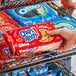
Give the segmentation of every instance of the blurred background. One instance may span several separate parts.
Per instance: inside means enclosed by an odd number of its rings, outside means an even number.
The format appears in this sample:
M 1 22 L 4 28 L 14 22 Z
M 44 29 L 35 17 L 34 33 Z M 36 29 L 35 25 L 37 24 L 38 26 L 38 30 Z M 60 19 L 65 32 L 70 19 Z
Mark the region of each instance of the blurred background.
M 76 0 L 53 0 L 53 2 L 59 6 L 61 8 L 72 16 L 76 19 Z

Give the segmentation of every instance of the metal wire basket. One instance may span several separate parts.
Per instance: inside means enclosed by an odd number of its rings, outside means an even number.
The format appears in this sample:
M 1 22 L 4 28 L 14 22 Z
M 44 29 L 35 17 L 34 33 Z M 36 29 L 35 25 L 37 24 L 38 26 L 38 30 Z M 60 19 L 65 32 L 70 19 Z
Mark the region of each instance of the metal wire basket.
M 5 66 L 5 68 L 2 69 L 0 69 L 0 74 L 9 73 L 9 72 L 16 71 L 17 70 L 33 66 L 35 65 L 42 64 L 42 63 L 50 63 L 51 62 L 57 61 L 57 60 L 64 59 L 65 57 L 68 57 L 72 55 L 76 54 L 76 48 L 66 53 L 59 54 L 57 55 L 56 53 L 54 55 L 51 54 L 55 52 L 49 52 L 42 54 L 36 56 L 30 57 L 29 58 L 20 59 L 21 60 L 13 61 L 13 62 L 5 63 L 5 64 L 0 64 L 0 68 L 1 66 Z M 65 12 L 61 9 L 55 4 L 52 1 L 48 1 L 48 0 L 38 0 L 38 2 L 35 3 L 34 1 L 32 4 L 36 4 L 36 3 L 39 3 L 44 1 L 47 1 L 47 2 L 45 2 L 48 6 L 56 12 L 57 12 L 60 17 L 66 16 L 68 13 Z M 19 7 L 22 7 L 26 5 L 17 5 L 18 6 L 12 7 L 12 8 L 17 8 L 17 7 L 19 8 Z M 5 7 L 3 7 L 0 9 L 2 11 L 2 10 L 5 10 L 10 8 L 5 8 Z M 4 4 L 9 2 L 5 2 L 0 5 Z M 20 0 L 17 1 L 20 1 Z M 34 0 L 37 1 L 37 0 Z M 29 1 L 30 1 L 30 0 Z M 10 2 L 11 3 L 11 2 Z M 30 4 L 30 3 L 29 3 Z M 27 5 L 27 4 L 26 4 Z M 62 13 L 63 12 L 63 13 Z

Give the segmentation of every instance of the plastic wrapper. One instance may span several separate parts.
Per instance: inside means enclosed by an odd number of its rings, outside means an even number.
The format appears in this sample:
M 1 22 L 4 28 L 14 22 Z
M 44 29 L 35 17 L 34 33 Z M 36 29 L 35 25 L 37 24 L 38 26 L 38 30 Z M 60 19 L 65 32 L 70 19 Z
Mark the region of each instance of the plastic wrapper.
M 7 24 L 5 25 L 10 24 L 16 27 L 20 28 L 20 25 L 8 15 L 3 11 L 1 12 L 0 13 L 0 25 Z
M 23 27 L 29 26 L 37 23 L 43 22 L 47 22 L 58 19 L 59 17 L 52 9 L 45 4 L 43 3 L 35 5 L 34 5 L 21 8 L 13 9 L 7 11 L 5 12 L 9 15 L 15 20 Z
M 35 53 L 41 51 L 46 51 L 50 49 L 54 49 L 58 48 L 62 41 L 62 38 L 59 36 L 53 36 L 46 34 L 46 31 L 50 31 L 55 30 L 55 27 L 53 23 L 51 22 L 47 22 L 49 23 L 40 23 L 32 26 L 26 27 L 19 29 L 8 31 L 4 34 L 3 35 L 5 38 L 7 42 L 8 43 L 11 50 L 10 51 L 12 56 L 19 56 L 26 55 L 31 53 Z

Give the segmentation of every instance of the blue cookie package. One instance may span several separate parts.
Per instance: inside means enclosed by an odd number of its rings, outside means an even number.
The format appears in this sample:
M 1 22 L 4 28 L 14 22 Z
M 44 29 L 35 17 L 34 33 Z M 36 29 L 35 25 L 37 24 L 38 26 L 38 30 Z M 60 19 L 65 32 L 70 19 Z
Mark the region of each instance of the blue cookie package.
M 43 22 L 47 22 L 52 21 L 60 18 L 59 17 L 50 7 L 49 7 L 44 3 L 40 3 L 42 4 L 38 4 L 34 5 L 21 8 L 13 9 L 5 11 L 8 15 L 9 15 L 15 20 L 23 27 L 29 26 L 37 23 Z
M 42 64 L 42 66 L 40 65 L 35 66 L 35 68 L 29 72 L 29 75 L 32 76 L 42 76 L 47 75 L 48 71 L 48 66 L 51 64 L 44 64 L 46 63 Z M 41 67 L 40 68 L 40 66 L 41 66 Z
M 47 70 L 48 72 L 48 66 L 51 64 L 42 64 L 41 66 L 41 64 L 33 67 L 35 68 L 32 70 L 31 67 L 20 70 L 12 72 L 12 76 L 38 76 L 42 74 L 42 73 L 46 73 Z M 37 74 L 36 75 L 36 73 L 37 73 Z
M 30 68 L 26 68 L 24 69 L 12 72 L 12 76 L 29 76 L 28 73 L 29 71 L 30 73 Z
M 29 72 L 29 75 L 32 76 L 40 76 L 44 74 L 47 74 L 48 70 L 48 67 L 43 67 L 39 68 L 41 69 L 37 68 L 33 71 Z
M 9 73 L 5 73 L 7 74 L 3 74 L 2 76 L 11 76 L 11 74 Z
M 72 30 L 76 30 L 76 21 L 73 19 L 71 19 L 73 18 L 69 15 L 66 16 L 61 18 L 57 20 L 55 20 L 53 21 L 55 25 L 56 29 L 67 29 Z

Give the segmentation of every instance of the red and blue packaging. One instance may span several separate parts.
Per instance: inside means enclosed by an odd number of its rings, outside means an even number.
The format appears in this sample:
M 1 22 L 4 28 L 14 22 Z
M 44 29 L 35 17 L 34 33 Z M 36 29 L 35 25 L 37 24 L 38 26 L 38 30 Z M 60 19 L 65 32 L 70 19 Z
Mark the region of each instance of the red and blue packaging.
M 25 57 L 15 57 L 11 56 L 10 50 L 8 45 L 2 45 L 4 46 L 0 46 L 0 64 L 3 64 L 14 61 L 24 58 Z M 8 66 L 11 67 L 11 65 L 2 65 L 1 67 L 0 65 L 0 69 L 2 69 Z M 13 65 L 13 64 L 12 63 L 12 65 Z
M 41 65 L 34 66 L 20 70 L 12 72 L 12 76 L 40 76 L 46 73 L 48 73 L 48 66 L 51 64 L 39 64 Z
M 19 28 L 16 26 L 20 25 L 18 23 L 14 21 L 11 17 L 4 12 L 2 12 L 4 11 L 0 12 L 0 64 L 2 64 L 13 61 L 23 58 L 21 57 L 12 57 L 9 50 L 10 50 L 8 45 L 9 45 L 6 41 L 6 39 L 1 35 L 3 34 L 7 31 L 9 30 L 13 30 Z M 0 66 L 0 68 L 4 68 L 4 66 Z
M 0 25 L 0 46 L 5 45 L 7 45 L 7 43 L 5 39 L 2 35 L 4 33 L 9 30 L 13 30 L 18 28 L 17 27 L 9 23 L 5 24 Z
M 9 24 L 14 26 L 18 28 L 22 27 L 14 20 L 7 14 L 3 11 L 1 11 L 0 14 L 0 25 L 5 25 Z
M 23 27 L 29 26 L 35 24 L 43 22 L 49 22 L 54 20 L 59 19 L 59 16 L 49 7 L 44 3 L 40 3 L 42 4 L 38 4 L 30 6 L 20 8 L 8 10 L 6 11 L 5 12 L 9 15 Z
M 49 23 L 42 23 L 36 24 L 32 26 L 21 28 L 14 30 L 8 31 L 5 33 L 3 35 L 9 45 L 11 55 L 14 56 L 19 56 L 26 55 L 31 53 L 35 53 L 41 51 L 46 51 L 50 49 L 54 49 L 58 48 L 62 41 L 62 38 L 59 36 L 53 36 L 46 34 L 46 31 L 49 31 L 56 30 L 54 24 L 51 22 L 47 22 Z
M 51 64 L 41 64 L 33 67 L 31 67 L 31 71 L 29 73 L 30 76 L 41 76 L 46 74 L 47 76 L 48 70 L 48 66 Z
M 28 72 L 30 72 L 30 68 L 31 67 L 20 70 L 12 72 L 12 76 L 29 76 Z
M 20 70 L 12 72 L 12 75 L 13 76 L 65 76 L 61 70 L 62 69 L 57 68 L 53 68 L 55 69 L 49 71 L 48 66 L 49 68 L 50 64 L 39 64 L 41 65 L 34 66 L 30 68 L 31 67 Z M 2 75 L 4 76 L 8 76 L 6 75 L 10 76 L 11 74 L 9 73 L 5 74 Z
M 4 33 L 9 30 L 13 30 L 18 28 L 17 27 L 11 24 L 7 23 L 8 24 L 4 24 L 0 25 L 0 46 L 5 45 L 7 45 L 7 43 L 5 39 L 2 35 Z
M 46 67 L 39 69 L 37 68 L 33 71 L 28 74 L 31 76 L 40 76 L 48 72 L 48 67 Z
M 36 53 L 32 55 L 32 53 L 30 56 L 30 54 L 27 56 L 26 57 L 24 56 L 20 57 L 22 56 L 11 56 L 10 50 L 8 45 L 2 45 L 4 46 L 0 46 L 0 64 L 3 64 L 11 62 L 16 61 L 15 63 L 12 64 L 8 64 L 0 66 L 0 69 L 4 69 L 6 67 L 10 67 L 10 68 L 17 65 L 17 64 L 21 63 L 22 64 L 26 64 L 28 60 L 30 61 L 33 59 L 31 58 L 27 59 L 27 60 L 22 62 L 20 60 L 20 62 L 16 60 L 18 60 L 23 59 L 29 57 L 35 56 L 40 54 L 42 53 Z M 41 58 L 46 58 L 43 56 L 42 55 Z M 39 59 L 39 58 L 41 57 L 37 58 L 35 60 Z
M 6 31 L 10 30 L 17 29 L 17 25 L 20 25 L 15 21 L 8 15 L 4 12 L 3 11 L 1 12 L 0 13 L 0 46 L 4 45 L 8 45 L 7 44 L 4 37 L 1 35 L 2 34 Z

